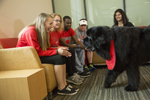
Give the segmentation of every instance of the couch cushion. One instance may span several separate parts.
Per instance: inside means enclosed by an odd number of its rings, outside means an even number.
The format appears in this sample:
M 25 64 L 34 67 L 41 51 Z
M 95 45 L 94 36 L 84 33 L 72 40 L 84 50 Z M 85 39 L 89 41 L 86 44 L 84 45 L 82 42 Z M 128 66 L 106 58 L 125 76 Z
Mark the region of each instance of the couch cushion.
M 0 44 L 1 44 L 3 48 L 12 48 L 16 47 L 16 46 L 18 39 L 19 38 L 0 38 Z
M 38 55 L 36 51 L 33 47 L 22 47 L 18 48 L 20 47 L 16 48 L 2 49 L 0 51 L 0 71 L 11 70 L 15 70 L 28 69 L 32 69 L 41 68 L 41 62 Z

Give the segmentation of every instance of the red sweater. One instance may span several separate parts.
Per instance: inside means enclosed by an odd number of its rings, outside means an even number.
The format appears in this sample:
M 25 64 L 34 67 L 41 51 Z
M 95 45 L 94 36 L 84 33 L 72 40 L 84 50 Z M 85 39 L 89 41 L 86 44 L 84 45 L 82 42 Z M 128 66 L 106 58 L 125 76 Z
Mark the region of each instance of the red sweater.
M 42 49 L 39 44 L 39 42 L 37 38 L 37 34 L 35 28 L 35 26 L 31 26 L 27 28 L 23 33 L 18 41 L 17 46 L 18 47 L 31 46 L 35 48 L 39 56 L 49 56 L 56 55 L 57 54 L 56 49 L 58 48 L 51 48 L 51 47 L 44 51 Z M 51 38 L 50 40 L 50 44 L 52 42 Z M 52 44 L 51 46 L 53 46 Z

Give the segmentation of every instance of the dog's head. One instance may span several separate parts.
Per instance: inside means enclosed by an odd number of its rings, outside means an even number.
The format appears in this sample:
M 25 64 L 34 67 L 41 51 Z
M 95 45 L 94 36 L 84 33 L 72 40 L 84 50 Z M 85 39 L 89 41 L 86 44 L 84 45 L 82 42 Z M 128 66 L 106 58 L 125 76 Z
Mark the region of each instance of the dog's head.
M 109 27 L 105 26 L 101 27 L 103 26 L 99 26 L 97 27 L 93 27 L 87 30 L 87 36 L 84 40 L 83 38 L 83 43 L 85 47 L 90 48 L 94 48 L 97 54 L 104 59 L 109 60 L 110 58 L 110 53 L 109 55 L 110 49 L 110 42 L 113 38 L 113 32 Z

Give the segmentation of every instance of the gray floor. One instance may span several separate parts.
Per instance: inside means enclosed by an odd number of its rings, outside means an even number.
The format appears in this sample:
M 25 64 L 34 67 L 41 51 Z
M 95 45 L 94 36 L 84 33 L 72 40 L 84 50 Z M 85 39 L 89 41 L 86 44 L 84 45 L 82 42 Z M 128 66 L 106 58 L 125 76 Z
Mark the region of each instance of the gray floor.
M 77 94 L 73 96 L 65 96 L 57 95 L 55 89 L 53 95 L 53 100 L 150 100 L 150 65 L 145 65 L 140 67 L 140 75 L 141 79 L 139 88 L 137 92 L 126 92 L 124 89 L 124 88 L 127 84 L 128 83 L 127 79 L 126 72 L 124 72 L 117 78 L 116 82 L 112 84 L 111 88 L 106 89 L 104 88 L 103 87 L 104 80 L 107 69 L 106 67 L 97 67 L 97 69 L 93 72 L 92 72 L 90 77 L 85 79 L 83 84 L 79 86 L 73 85 L 71 86 L 76 87 L 78 87 L 80 89 L 78 93 L 79 94 Z

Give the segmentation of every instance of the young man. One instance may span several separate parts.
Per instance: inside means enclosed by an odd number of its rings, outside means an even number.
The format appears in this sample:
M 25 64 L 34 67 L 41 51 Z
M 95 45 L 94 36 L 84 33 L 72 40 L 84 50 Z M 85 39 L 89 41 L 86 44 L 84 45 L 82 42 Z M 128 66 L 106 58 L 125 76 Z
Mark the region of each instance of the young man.
M 78 40 L 75 35 L 75 33 L 73 29 L 71 28 L 71 24 L 72 22 L 70 17 L 68 16 L 64 16 L 63 20 L 64 22 L 64 30 L 62 31 L 62 35 L 66 42 L 66 43 L 71 44 L 71 40 L 75 42 L 74 43 L 78 45 L 78 48 L 82 49 L 79 47 L 82 46 L 84 47 L 82 43 L 79 41 Z M 83 71 L 78 70 L 78 69 L 77 67 L 78 72 L 77 73 L 82 77 L 88 77 L 91 75 L 87 72 L 89 71 L 85 71 L 81 70 Z M 71 83 L 71 79 L 73 81 L 74 76 L 71 76 L 67 78 L 68 82 L 70 81 Z M 74 61 L 70 61 L 73 62 L 75 62 L 75 65 L 76 65 L 75 59 Z M 81 66 L 82 68 L 83 70 L 83 66 Z M 73 67 L 77 68 L 75 66 Z M 76 60 L 76 57 L 75 58 Z
M 86 30 L 87 26 L 87 20 L 85 19 L 81 19 L 79 22 L 79 27 L 74 30 L 76 35 L 76 36 L 81 43 L 82 43 L 82 38 L 83 40 L 86 36 L 86 34 L 87 28 Z M 84 68 L 84 70 L 90 70 L 92 73 L 92 69 L 93 70 L 97 69 L 92 65 L 93 51 L 92 49 L 86 49 L 87 54 L 86 52 L 87 55 L 86 55 L 89 65 L 90 66 L 85 65 Z M 77 61 L 79 66 L 81 64 L 82 64 L 85 62 L 80 59 L 75 59 L 79 61 Z M 76 50 L 77 57 L 78 56 L 82 55 L 80 54 L 82 53 L 78 50 Z

